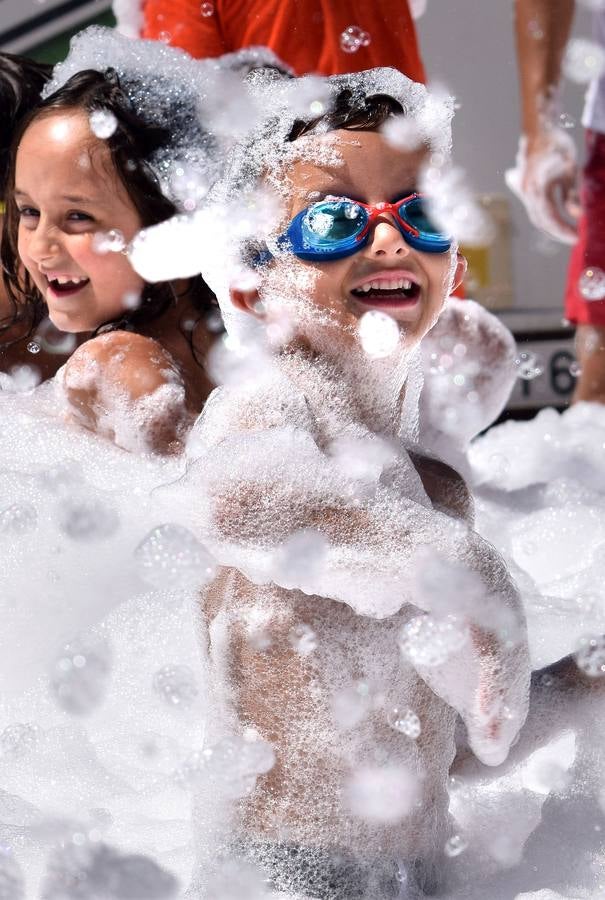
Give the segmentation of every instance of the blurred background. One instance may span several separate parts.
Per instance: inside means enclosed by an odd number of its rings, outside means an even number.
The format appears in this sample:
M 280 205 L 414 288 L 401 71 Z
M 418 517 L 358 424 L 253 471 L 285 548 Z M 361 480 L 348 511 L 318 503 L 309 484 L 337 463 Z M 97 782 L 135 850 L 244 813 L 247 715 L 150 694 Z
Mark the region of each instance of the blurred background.
M 562 303 L 569 248 L 546 237 L 531 226 L 523 209 L 504 184 L 504 171 L 514 163 L 519 135 L 519 118 L 517 76 L 513 32 L 513 0 L 426 0 L 426 4 L 417 2 L 420 43 L 429 78 L 455 95 L 459 106 L 454 123 L 454 141 L 457 163 L 464 168 L 471 188 L 490 213 L 496 225 L 496 240 L 487 248 L 465 248 L 471 265 L 466 293 L 497 313 L 512 330 L 524 352 L 536 355 L 543 374 L 531 380 L 519 379 L 507 410 L 515 416 L 530 415 L 543 405 L 566 406 L 574 384 L 572 331 L 563 320 Z M 90 24 L 115 25 L 111 0 L 0 0 L 0 50 L 25 54 L 52 64 L 64 58 L 73 33 Z M 565 80 L 561 107 L 569 133 L 576 139 L 580 155 L 583 131 L 580 123 L 585 86 Z M 590 37 L 590 14 L 579 3 L 573 32 L 579 37 Z

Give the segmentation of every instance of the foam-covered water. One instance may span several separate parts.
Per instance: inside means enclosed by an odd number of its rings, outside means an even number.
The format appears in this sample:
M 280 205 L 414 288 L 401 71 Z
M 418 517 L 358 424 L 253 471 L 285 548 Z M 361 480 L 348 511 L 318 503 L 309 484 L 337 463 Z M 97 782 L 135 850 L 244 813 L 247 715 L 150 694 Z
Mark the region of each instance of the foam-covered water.
M 1 539 L 5 547 L 2 587 L 3 628 L 0 660 L 3 688 L 0 725 L 2 838 L 6 847 L 0 871 L 12 897 L 138 896 L 122 884 L 150 882 L 148 897 L 181 896 L 204 844 L 212 845 L 191 805 L 209 779 L 227 776 L 227 794 L 239 794 L 235 773 L 253 784 L 257 773 L 271 769 L 270 751 L 251 734 L 253 759 L 244 746 L 226 748 L 209 692 L 196 594 L 190 583 L 210 576 L 213 564 L 193 534 L 199 511 L 191 510 L 191 477 L 183 460 L 133 456 L 56 418 L 50 386 L 33 391 L 0 393 L 2 482 Z M 450 788 L 456 824 L 447 853 L 454 883 L 450 897 L 495 897 L 522 895 L 598 897 L 602 868 L 601 681 L 594 677 L 587 687 L 569 687 L 557 674 L 536 681 L 529 720 L 510 762 L 492 772 L 463 761 Z M 546 409 L 532 422 L 501 425 L 474 443 L 468 457 L 475 488 L 477 525 L 511 563 L 526 602 L 535 668 L 580 648 L 582 638 L 603 633 L 601 581 L 604 416 L 601 406 L 580 405 L 561 415 Z M 381 709 L 390 728 L 415 744 L 429 721 L 418 707 L 409 709 L 345 680 L 334 695 L 334 714 L 347 734 Z M 381 791 L 391 796 L 386 770 L 362 769 L 350 788 L 350 804 L 382 816 Z M 225 863 L 215 876 L 216 898 L 241 897 L 258 879 L 254 869 Z M 307 574 L 296 563 L 325 558 L 325 550 L 310 536 L 275 561 L 294 583 Z M 435 570 L 419 590 L 439 601 L 444 581 L 459 584 L 460 602 L 468 602 L 474 592 L 466 574 Z M 293 622 L 287 638 L 303 660 L 312 657 L 323 637 L 321 627 Z M 84 872 L 97 893 L 67 892 L 64 880 L 67 872 Z M 379 449 L 365 464 L 382 466 L 389 457 Z M 252 628 L 258 648 L 263 646 L 262 616 Z M 348 470 L 359 457 L 356 449 L 343 448 Z
M 223 384 L 194 428 L 184 455 L 168 459 L 148 455 L 136 436 L 150 409 L 130 410 L 108 401 L 122 448 L 65 420 L 60 380 L 37 388 L 26 370 L 3 378 L 0 396 L 0 545 L 2 549 L 0 667 L 0 898 L 58 900 L 163 900 L 169 898 L 239 900 L 269 896 L 257 864 L 270 861 L 263 843 L 242 846 L 233 808 L 243 814 L 248 836 L 278 822 L 288 842 L 308 846 L 313 876 L 327 878 L 320 843 L 346 838 L 360 856 L 370 853 L 373 885 L 399 857 L 398 879 L 413 878 L 415 861 L 437 856 L 449 872 L 450 898 L 601 896 L 601 684 L 603 616 L 601 591 L 604 416 L 600 408 L 579 406 L 561 416 L 547 409 L 531 423 L 496 428 L 468 449 L 468 441 L 496 412 L 515 373 L 511 341 L 471 305 L 462 310 L 453 302 L 423 347 L 427 385 L 420 401 L 419 359 L 383 322 L 366 321 L 347 360 L 316 361 L 297 353 L 272 362 L 270 349 L 288 343 L 294 317 L 308 314 L 303 298 L 310 281 L 294 270 L 268 286 L 267 302 L 284 308 L 264 335 L 231 333 L 212 351 L 211 370 Z M 326 81 L 314 77 L 287 83 L 264 71 L 241 84 L 242 59 L 200 64 L 163 45 L 140 43 L 94 29 L 75 40 L 69 59 L 55 74 L 54 88 L 81 67 L 114 65 L 139 112 L 173 131 L 172 145 L 151 162 L 182 215 L 144 234 L 129 250 L 134 264 L 152 281 L 206 271 L 225 304 L 227 284 L 250 284 L 250 274 L 231 251 L 233 241 L 274 233 L 284 189 L 236 192 L 267 167 L 278 170 L 302 155 L 328 165 L 339 161 L 330 139 L 283 148 L 283 138 L 296 116 L 323 113 L 338 89 L 387 92 L 404 100 L 414 128 L 397 123 L 386 136 L 393 145 L 420 140 L 431 145 L 433 176 L 447 195 L 461 186 L 446 165 L 452 102 L 385 70 Z M 588 683 L 570 688 L 560 674 L 536 677 L 528 722 L 508 762 L 502 762 L 524 716 L 525 658 L 518 595 L 496 556 L 463 522 L 433 509 L 407 448 L 419 440 L 461 465 L 475 488 L 478 531 L 500 549 L 515 575 L 527 611 L 534 668 L 574 651 Z M 287 811 L 267 795 L 255 806 L 256 779 L 278 787 L 285 770 Z M 454 752 L 455 709 L 466 725 L 452 779 L 445 783 Z M 171 408 L 165 391 L 150 398 L 152 410 Z M 99 250 L 118 249 L 119 235 L 104 235 Z M 113 123 L 101 114 L 92 127 L 107 135 Z M 486 224 L 475 216 L 453 228 Z M 472 760 L 466 742 L 490 769 Z

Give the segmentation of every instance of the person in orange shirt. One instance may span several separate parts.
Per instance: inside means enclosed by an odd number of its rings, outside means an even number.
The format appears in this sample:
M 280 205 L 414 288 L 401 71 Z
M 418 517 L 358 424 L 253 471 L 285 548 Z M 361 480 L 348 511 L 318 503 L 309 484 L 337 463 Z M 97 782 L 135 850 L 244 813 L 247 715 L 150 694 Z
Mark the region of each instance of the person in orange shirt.
M 186 50 L 196 58 L 215 57 L 247 47 L 264 45 L 268 47 L 298 75 L 309 73 L 331 75 L 363 70 L 379 66 L 393 66 L 415 81 L 425 82 L 425 74 L 419 51 L 415 27 L 407 0 L 374 0 L 370 3 L 359 0 L 214 0 L 208 3 L 197 0 L 144 0 L 142 37 L 161 40 Z

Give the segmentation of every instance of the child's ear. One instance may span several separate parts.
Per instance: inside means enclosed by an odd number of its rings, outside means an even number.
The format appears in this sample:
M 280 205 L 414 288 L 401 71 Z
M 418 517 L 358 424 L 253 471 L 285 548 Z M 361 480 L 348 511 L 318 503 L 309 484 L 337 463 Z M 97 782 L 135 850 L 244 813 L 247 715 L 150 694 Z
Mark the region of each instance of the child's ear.
M 245 312 L 259 318 L 263 318 L 263 314 L 260 307 L 260 297 L 257 288 L 252 288 L 246 289 L 230 287 L 230 300 L 234 307 L 240 311 Z
M 458 252 L 453 284 L 451 291 L 452 294 L 461 284 L 466 273 L 468 266 L 466 258 Z

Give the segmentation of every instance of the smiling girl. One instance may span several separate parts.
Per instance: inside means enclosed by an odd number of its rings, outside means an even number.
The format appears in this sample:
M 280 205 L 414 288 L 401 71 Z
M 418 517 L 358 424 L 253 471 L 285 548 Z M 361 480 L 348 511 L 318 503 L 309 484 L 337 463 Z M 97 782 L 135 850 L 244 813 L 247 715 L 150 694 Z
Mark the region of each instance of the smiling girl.
M 200 276 L 183 283 L 146 284 L 132 268 L 124 250 L 141 229 L 173 217 L 177 207 L 163 194 L 149 158 L 171 139 L 167 131 L 138 116 L 114 72 L 80 71 L 38 106 L 22 123 L 14 139 L 7 189 L 6 227 L 2 243 L 2 257 L 8 291 L 16 307 L 15 317 L 31 322 L 32 332 L 45 313 L 60 331 L 72 333 L 84 341 L 61 371 L 59 379 L 65 390 L 68 418 L 99 433 L 129 450 L 177 451 L 192 420 L 200 411 L 212 386 L 200 363 L 212 340 L 205 321 L 213 311 L 213 296 Z

